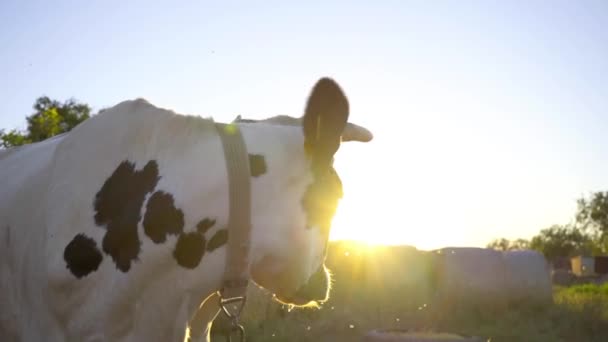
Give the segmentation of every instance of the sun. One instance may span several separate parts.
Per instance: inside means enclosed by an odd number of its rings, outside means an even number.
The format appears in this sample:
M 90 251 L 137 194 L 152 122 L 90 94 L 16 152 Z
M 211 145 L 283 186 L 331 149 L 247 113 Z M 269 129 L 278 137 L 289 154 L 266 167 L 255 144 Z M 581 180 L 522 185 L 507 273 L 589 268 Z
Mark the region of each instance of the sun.
M 369 215 L 373 215 L 374 210 L 367 205 L 364 205 L 355 200 L 351 200 L 343 198 L 332 222 L 332 229 L 330 235 L 330 240 L 351 240 L 375 245 L 378 244 L 394 244 L 395 240 L 400 237 L 393 236 L 382 227 L 387 225 L 383 222 L 378 222 L 372 223 Z
M 403 245 L 412 246 L 420 250 L 431 250 L 461 244 L 466 237 L 461 235 L 462 229 L 447 221 L 441 220 L 430 220 L 422 219 L 420 215 L 408 215 L 408 207 L 396 198 L 387 198 L 385 202 L 364 200 L 370 196 L 351 197 L 346 196 L 342 199 L 332 222 L 330 241 L 345 240 L 359 242 L 363 245 Z
M 372 142 L 364 144 L 349 143 L 341 145 L 334 164 L 343 184 L 344 193 L 332 222 L 330 240 L 347 240 L 379 245 L 407 245 L 422 250 L 430 250 L 446 247 L 464 246 L 479 240 L 481 216 L 486 212 L 473 205 L 480 202 L 475 184 L 491 184 L 494 174 L 470 174 L 463 168 L 453 168 L 446 171 L 444 163 L 474 165 L 476 159 L 470 154 L 468 159 L 458 159 L 454 156 L 434 157 L 445 145 L 453 144 L 452 140 L 434 139 L 430 145 L 417 143 L 425 140 L 424 133 L 419 131 L 402 132 L 403 128 L 396 120 L 377 122 L 372 130 L 377 136 Z M 446 203 L 436 193 L 449 194 L 450 203 Z M 401 158 L 402 153 L 408 158 Z

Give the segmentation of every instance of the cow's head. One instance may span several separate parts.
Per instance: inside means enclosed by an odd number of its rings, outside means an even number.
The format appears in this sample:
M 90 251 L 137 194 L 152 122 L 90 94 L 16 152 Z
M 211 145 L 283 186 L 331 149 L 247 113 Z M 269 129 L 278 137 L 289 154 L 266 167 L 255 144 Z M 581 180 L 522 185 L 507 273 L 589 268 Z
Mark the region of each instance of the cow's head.
M 301 306 L 315 305 L 327 299 L 330 286 L 330 275 L 324 264 L 332 219 L 343 194 L 341 181 L 333 165 L 334 156 L 343 141 L 366 141 L 372 140 L 372 134 L 364 128 L 347 122 L 349 114 L 348 100 L 336 82 L 327 78 L 322 78 L 315 84 L 306 103 L 304 115 L 300 118 L 277 116 L 263 120 L 244 120 L 239 117 L 234 121 L 240 125 L 251 157 L 253 206 L 252 213 L 253 232 L 252 237 L 252 277 L 257 284 L 273 292 L 280 302 Z

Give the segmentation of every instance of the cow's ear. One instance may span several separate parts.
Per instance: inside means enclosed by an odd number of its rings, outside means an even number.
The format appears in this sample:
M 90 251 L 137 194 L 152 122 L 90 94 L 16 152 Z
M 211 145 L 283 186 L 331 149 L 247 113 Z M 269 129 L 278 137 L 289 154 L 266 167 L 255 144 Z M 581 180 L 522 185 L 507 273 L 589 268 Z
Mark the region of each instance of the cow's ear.
M 344 142 L 353 141 L 364 142 L 368 142 L 373 139 L 373 135 L 367 128 L 351 123 L 347 123 L 347 124 L 343 132 L 341 141 Z
M 339 147 L 342 134 L 347 124 L 349 113 L 349 105 L 347 99 L 339 85 L 333 80 L 329 78 L 321 78 L 313 87 L 306 104 L 306 108 L 302 121 L 305 140 L 305 149 L 311 156 L 315 167 L 323 167 L 330 166 L 333 156 Z

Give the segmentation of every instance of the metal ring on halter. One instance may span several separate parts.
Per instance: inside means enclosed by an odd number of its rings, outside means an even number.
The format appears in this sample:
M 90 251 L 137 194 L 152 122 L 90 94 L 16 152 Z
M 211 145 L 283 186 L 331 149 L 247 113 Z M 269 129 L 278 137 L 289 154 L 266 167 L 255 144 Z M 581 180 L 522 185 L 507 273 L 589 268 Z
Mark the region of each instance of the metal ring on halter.
M 227 298 L 224 298 L 220 291 L 219 304 L 221 309 L 230 321 L 231 331 L 226 335 L 228 342 L 232 342 L 232 338 L 233 334 L 238 333 L 238 341 L 243 342 L 245 341 L 245 335 L 244 328 L 239 322 L 240 316 L 245 305 L 246 300 L 246 296 L 239 296 Z M 237 310 L 233 313 L 229 310 L 228 305 Z M 236 303 L 238 305 L 229 305 Z
M 245 305 L 246 300 L 246 296 L 241 296 L 229 298 L 224 298 L 220 294 L 220 307 L 221 309 L 228 318 L 232 319 L 236 318 L 237 319 L 239 318 Z M 229 311 L 231 310 L 228 310 L 227 305 L 233 304 L 234 303 L 239 303 L 239 305 L 235 307 L 237 308 L 236 312 L 234 314 Z

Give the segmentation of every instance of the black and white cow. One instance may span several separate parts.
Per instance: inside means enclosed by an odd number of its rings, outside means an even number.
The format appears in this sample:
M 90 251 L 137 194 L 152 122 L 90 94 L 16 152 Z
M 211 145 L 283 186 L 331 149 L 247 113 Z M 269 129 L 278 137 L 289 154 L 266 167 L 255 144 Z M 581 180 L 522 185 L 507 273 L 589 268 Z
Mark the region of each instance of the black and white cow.
M 139 99 L 123 102 L 87 120 L 68 133 L 37 143 L 0 152 L 0 341 L 183 341 L 187 336 L 193 318 L 200 318 L 201 303 L 218 291 L 226 261 L 227 224 L 229 212 L 228 180 L 222 145 L 212 120 L 194 116 L 180 115 Z M 307 306 L 328 298 L 329 276 L 323 264 L 331 221 L 342 194 L 341 182 L 332 165 L 335 152 L 343 141 L 370 141 L 373 137 L 368 130 L 348 122 L 349 103 L 339 86 L 330 78 L 322 78 L 313 88 L 307 101 L 304 115 L 299 118 L 280 116 L 258 121 L 236 120 L 247 147 L 251 167 L 252 221 L 249 255 L 249 271 L 255 284 L 272 291 L 281 302 Z M 210 319 L 218 312 L 215 306 Z

